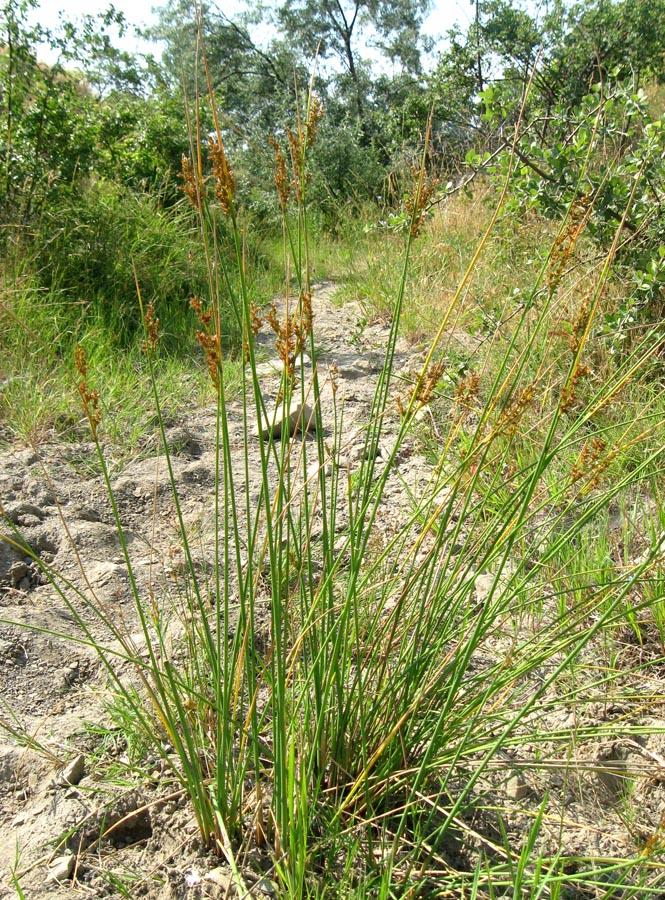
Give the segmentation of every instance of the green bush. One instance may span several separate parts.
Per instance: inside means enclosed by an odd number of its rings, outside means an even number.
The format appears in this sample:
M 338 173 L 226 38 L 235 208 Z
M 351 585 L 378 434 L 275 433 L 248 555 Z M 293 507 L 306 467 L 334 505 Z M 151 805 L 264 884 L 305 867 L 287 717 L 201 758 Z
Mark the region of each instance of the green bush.
M 59 199 L 45 210 L 34 243 L 34 253 L 43 287 L 69 301 L 72 318 L 77 321 L 83 304 L 85 317 L 108 331 L 110 340 L 120 346 L 131 345 L 138 333 L 141 319 L 137 295 L 137 284 L 146 303 L 159 297 L 159 311 L 167 341 L 176 342 L 192 329 L 188 305 L 192 296 L 205 292 L 207 284 L 203 254 L 192 250 L 193 223 L 184 205 L 166 212 L 153 196 L 133 192 L 113 182 L 92 181 L 61 192 Z

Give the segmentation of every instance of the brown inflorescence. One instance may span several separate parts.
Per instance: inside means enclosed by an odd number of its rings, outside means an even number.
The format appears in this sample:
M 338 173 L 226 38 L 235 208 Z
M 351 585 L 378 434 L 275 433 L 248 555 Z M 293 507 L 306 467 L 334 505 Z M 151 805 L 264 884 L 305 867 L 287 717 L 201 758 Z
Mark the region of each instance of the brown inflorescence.
M 189 305 L 194 309 L 203 329 L 195 332 L 197 340 L 204 352 L 209 373 L 216 390 L 220 391 L 220 374 L 222 362 L 220 338 L 218 334 L 211 332 L 210 324 L 212 320 L 212 311 L 204 311 L 199 297 L 193 297 Z
M 217 138 L 210 135 L 208 139 L 209 149 L 215 183 L 215 195 L 224 213 L 228 215 L 233 211 L 233 204 L 236 188 L 235 178 L 229 165 L 221 138 Z
M 278 354 L 284 365 L 287 378 L 292 378 L 296 358 L 305 349 L 307 340 L 312 330 L 313 313 L 312 308 L 312 291 L 302 290 L 300 296 L 299 313 L 287 314 L 282 322 L 280 322 L 274 302 L 264 317 L 276 335 L 276 347 Z
M 570 478 L 572 486 L 585 477 L 589 480 L 581 487 L 580 494 L 584 496 L 600 484 L 604 474 L 619 453 L 619 449 L 615 444 L 608 450 L 606 442 L 601 437 L 596 437 L 590 442 L 585 442 L 578 458 L 571 468 Z
M 429 202 L 439 184 L 439 178 L 430 177 L 423 179 L 422 184 L 420 182 L 420 172 L 417 168 L 412 168 L 412 175 L 414 183 L 414 190 L 412 196 L 407 199 L 405 204 L 407 213 L 412 217 L 412 221 L 410 231 L 413 237 L 418 236 L 426 218 L 429 207 Z
M 429 366 L 428 370 L 420 376 L 414 388 L 413 393 L 416 401 L 421 407 L 426 405 L 430 402 L 435 389 L 446 368 L 446 364 L 442 359 Z
M 550 293 L 554 292 L 559 283 L 568 263 L 573 256 L 579 239 L 588 219 L 588 215 L 592 205 L 592 197 L 589 193 L 575 199 L 572 204 L 566 228 L 556 237 L 549 262 L 548 277 L 548 286 Z
M 334 360 L 330 366 L 329 370 L 331 389 L 334 398 L 336 397 L 339 386 L 339 370 L 336 362 Z
M 142 351 L 146 353 L 150 350 L 154 352 L 157 346 L 159 337 L 158 331 L 160 319 L 156 317 L 154 304 L 151 300 L 146 309 L 144 316 L 144 325 L 147 337 L 142 343 Z
M 294 177 L 291 182 L 291 185 L 298 201 L 302 202 L 302 183 L 301 179 L 303 167 L 303 161 L 302 142 L 300 136 L 287 127 L 286 131 Z
M 263 319 L 257 306 L 251 301 L 249 311 L 250 312 L 249 331 L 244 328 L 243 347 L 243 355 L 245 363 L 250 362 L 250 354 L 249 333 L 251 333 L 255 339 L 263 323 Z
M 85 413 L 88 419 L 93 436 L 96 440 L 97 433 L 97 429 L 101 419 L 101 414 L 99 408 L 99 395 L 97 391 L 89 389 L 87 382 L 87 360 L 83 349 L 79 343 L 75 348 L 74 359 L 76 368 L 82 380 L 77 385 Z
M 188 198 L 191 206 L 200 212 L 202 206 L 199 182 L 197 178 L 191 161 L 187 156 L 183 154 L 181 164 L 182 168 L 179 177 L 183 179 L 183 184 L 182 191 Z
M 274 135 L 270 135 L 269 141 L 273 149 L 275 159 L 276 169 L 274 180 L 278 193 L 283 213 L 285 212 L 291 192 L 291 184 L 288 175 L 286 163 L 285 159 L 277 142 Z
M 496 426 L 496 433 L 505 433 L 511 436 L 515 434 L 526 411 L 531 404 L 535 395 L 535 385 L 531 383 L 520 390 L 519 396 L 515 399 L 502 411 Z
M 318 133 L 318 128 L 324 112 L 323 103 L 318 95 L 312 94 L 306 126 L 306 136 L 307 146 L 311 147 L 315 144 Z
M 605 450 L 606 446 L 606 442 L 597 436 L 591 442 L 585 441 L 577 461 L 572 466 L 570 475 L 571 483 L 574 483 L 582 478 L 596 469 L 598 462 Z
M 577 353 L 588 326 L 591 308 L 591 296 L 587 293 L 583 298 L 577 311 L 576 318 L 572 325 L 572 332 L 569 338 L 569 348 L 573 353 Z
M 585 364 L 578 363 L 575 367 L 568 383 L 563 389 L 559 405 L 560 412 L 566 412 L 573 408 L 577 402 L 576 388 L 580 380 L 591 374 L 591 368 Z
M 300 306 L 301 312 L 299 338 L 301 345 L 301 349 L 305 349 L 306 339 L 311 335 L 313 326 L 312 292 L 308 290 L 302 290 L 300 296 Z
M 472 369 L 467 376 L 460 381 L 456 391 L 456 403 L 464 409 L 471 410 L 475 407 L 480 391 L 480 379 L 478 373 Z
M 253 335 L 256 338 L 260 329 L 264 323 L 260 311 L 254 302 L 250 302 L 250 328 Z

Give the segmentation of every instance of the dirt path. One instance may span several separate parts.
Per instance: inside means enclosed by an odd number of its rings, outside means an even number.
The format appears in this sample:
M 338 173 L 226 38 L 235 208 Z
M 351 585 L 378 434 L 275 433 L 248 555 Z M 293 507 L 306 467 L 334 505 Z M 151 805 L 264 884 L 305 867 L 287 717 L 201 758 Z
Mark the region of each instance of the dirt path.
M 101 700 L 104 678 L 93 650 L 66 637 L 79 634 L 73 615 L 35 562 L 19 548 L 0 541 L 0 618 L 15 625 L 0 625 L 0 666 L 4 722 L 26 730 L 52 757 L 24 749 L 6 736 L 0 746 L 0 858 L 5 862 L 0 897 L 14 896 L 6 874 L 15 862 L 26 897 L 69 897 L 72 876 L 85 888 L 86 896 L 119 896 L 98 873 L 93 852 L 60 885 L 49 865 L 62 854 L 62 836 L 85 821 L 86 840 L 93 844 L 104 821 L 107 825 L 150 803 L 149 811 L 135 813 L 114 834 L 111 867 L 156 873 L 131 895 L 161 898 L 224 897 L 226 878 L 222 869 L 211 879 L 202 877 L 218 863 L 200 858 L 193 821 L 185 803 L 160 803 L 156 787 L 139 793 L 104 786 L 90 757 L 95 742 L 82 731 L 83 722 L 103 717 Z M 91 443 L 52 442 L 35 448 L 13 448 L 0 453 L 0 497 L 6 514 L 40 558 L 69 582 L 72 596 L 93 592 L 107 607 L 130 622 L 132 606 L 129 580 L 107 493 Z M 367 419 L 386 347 L 388 328 L 385 323 L 367 324 L 359 305 L 335 306 L 333 285 L 319 285 L 314 296 L 315 333 L 318 341 L 324 427 L 331 422 L 333 397 L 327 372 L 334 364 L 338 384 L 337 403 L 344 401 L 342 463 L 352 471 L 360 465 Z M 119 468 L 113 464 L 113 447 L 107 448 L 113 489 L 141 590 L 164 580 L 181 562 L 171 488 L 155 424 L 145 435 L 145 454 Z M 200 563 L 210 562 L 214 526 L 215 442 L 215 408 L 184 410 L 180 420 L 167 423 L 167 435 L 187 528 L 199 535 Z M 431 472 L 424 458 L 409 447 L 402 451 L 386 491 L 386 501 L 394 509 L 408 509 L 402 479 L 417 493 Z M 244 445 L 241 401 L 228 407 L 237 483 L 242 482 Z M 280 379 L 269 364 L 275 336 L 265 327 L 258 337 L 268 361 L 261 366 L 263 391 L 268 401 L 275 399 Z M 395 364 L 398 389 L 401 375 L 416 370 L 423 355 L 399 340 Z M 83 776 L 76 785 L 58 784 L 58 764 L 75 759 L 82 752 Z M 378 454 L 387 456 L 396 431 L 397 413 L 393 402 Z M 249 493 L 259 493 L 259 437 L 249 445 L 250 469 L 257 478 Z M 81 613 L 95 630 L 94 618 L 81 601 Z M 21 624 L 42 630 L 23 630 Z

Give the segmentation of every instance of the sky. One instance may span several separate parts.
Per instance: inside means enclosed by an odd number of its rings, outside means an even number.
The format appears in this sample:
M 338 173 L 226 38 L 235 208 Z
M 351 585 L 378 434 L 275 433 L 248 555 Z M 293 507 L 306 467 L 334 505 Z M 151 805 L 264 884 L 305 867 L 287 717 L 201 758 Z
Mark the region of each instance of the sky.
M 141 27 L 149 25 L 155 21 L 151 10 L 156 5 L 155 0 L 42 0 L 38 9 L 33 12 L 31 19 L 49 29 L 56 29 L 63 18 L 73 20 L 87 14 L 94 15 L 107 9 L 111 2 L 115 8 L 123 13 L 128 25 Z M 434 0 L 433 9 L 426 21 L 423 31 L 425 36 L 434 37 L 444 34 L 457 21 L 464 29 L 470 21 L 474 11 L 474 7 L 470 0 Z M 115 45 L 132 52 L 157 52 L 155 47 L 137 39 L 130 27 L 124 38 Z M 217 5 L 230 15 L 241 5 L 233 0 L 217 0 Z M 51 62 L 47 53 L 44 57 L 44 62 Z

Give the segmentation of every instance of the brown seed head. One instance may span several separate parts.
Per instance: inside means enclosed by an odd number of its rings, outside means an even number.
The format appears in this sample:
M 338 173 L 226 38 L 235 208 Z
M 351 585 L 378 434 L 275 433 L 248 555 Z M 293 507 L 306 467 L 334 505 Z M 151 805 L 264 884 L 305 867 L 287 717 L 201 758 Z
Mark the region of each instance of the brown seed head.
M 308 117 L 306 125 L 306 139 L 308 147 L 314 146 L 317 137 L 319 124 L 323 116 L 324 109 L 322 101 L 318 95 L 313 94 L 311 98 Z
M 222 141 L 212 136 L 208 136 L 209 151 L 215 183 L 215 195 L 223 211 L 228 215 L 232 212 L 236 186 L 235 179 L 229 166 L 224 147 Z
M 303 193 L 303 180 L 308 180 L 304 172 L 302 139 L 299 134 L 294 133 L 291 129 L 287 128 L 287 136 L 292 166 L 294 177 L 291 182 L 292 187 L 298 201 L 302 201 Z
M 269 139 L 274 152 L 276 168 L 274 180 L 278 193 L 282 210 L 285 211 L 291 192 L 291 184 L 289 180 L 285 159 L 277 142 L 272 134 Z
M 300 295 L 300 308 L 301 312 L 300 323 L 300 338 L 302 345 L 302 349 L 304 349 L 306 338 L 310 336 L 312 332 L 313 325 L 312 292 L 307 290 L 303 290 Z
M 156 317 L 154 304 L 151 300 L 144 315 L 144 325 L 147 337 L 142 344 L 142 350 L 147 353 L 149 349 L 154 352 L 157 346 L 159 337 L 158 330 L 160 320 Z
M 429 403 L 436 387 L 438 383 L 445 371 L 446 365 L 443 359 L 431 364 L 429 368 L 418 380 L 414 388 L 413 395 L 420 406 L 424 406 Z
M 204 352 L 209 373 L 216 390 L 220 391 L 220 375 L 222 363 L 221 342 L 218 333 L 211 333 L 210 324 L 212 320 L 212 310 L 205 311 L 199 297 L 193 297 L 189 304 L 194 310 L 202 326 L 202 330 L 196 330 L 195 334 L 198 342 Z
M 336 362 L 334 360 L 329 368 L 329 372 L 332 394 L 335 399 L 339 386 L 339 370 Z
M 429 209 L 429 202 L 439 184 L 440 179 L 429 176 L 423 179 L 422 185 L 420 185 L 420 172 L 417 168 L 413 167 L 411 171 L 414 184 L 413 194 L 407 199 L 405 204 L 407 213 L 412 217 L 411 234 L 414 237 L 418 236 L 427 216 Z
M 500 433 L 504 432 L 511 436 L 516 432 L 523 417 L 525 412 L 531 404 L 535 395 L 535 385 L 532 383 L 521 389 L 519 394 L 501 413 L 496 428 L 496 433 Z
M 101 413 L 99 409 L 99 396 L 98 392 L 94 390 L 90 390 L 87 384 L 87 374 L 88 368 L 84 350 L 80 344 L 75 347 L 74 359 L 76 368 L 79 373 L 81 380 L 77 386 L 84 410 L 87 418 L 94 438 L 96 439 L 98 426 L 101 419 Z
M 577 363 L 569 381 L 564 388 L 559 403 L 559 411 L 566 412 L 573 408 L 577 403 L 578 399 L 576 389 L 580 381 L 590 375 L 592 371 L 587 364 Z
M 252 334 L 256 338 L 260 329 L 263 324 L 263 319 L 257 306 L 252 301 L 250 304 L 250 326 Z
M 183 153 L 181 161 L 181 172 L 179 177 L 183 179 L 182 191 L 188 198 L 191 206 L 199 211 L 202 205 L 199 183 L 193 166 L 191 160 Z
M 551 294 L 558 285 L 569 261 L 573 257 L 579 239 L 588 220 L 588 216 L 593 203 L 592 194 L 586 194 L 573 201 L 566 227 L 556 238 L 549 261 L 548 276 L 548 287 Z
M 198 320 L 204 328 L 208 329 L 209 326 L 212 319 L 212 311 L 204 311 L 202 304 L 199 298 L 196 296 L 191 299 L 190 304 L 191 308 L 196 312 Z
M 456 403 L 464 409 L 470 410 L 473 409 L 479 396 L 480 390 L 480 379 L 477 371 L 470 371 L 468 375 L 459 382 L 456 393 Z

